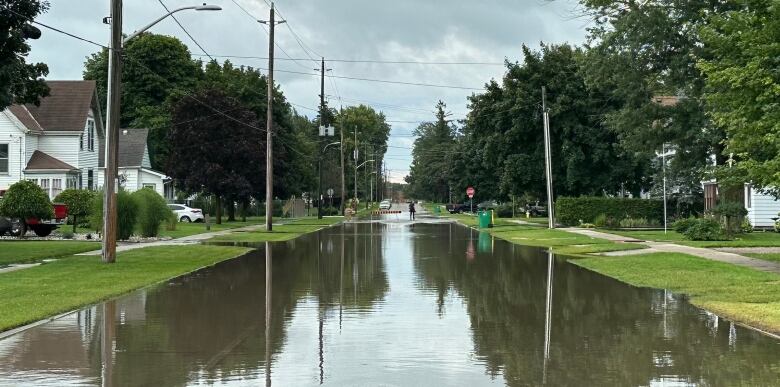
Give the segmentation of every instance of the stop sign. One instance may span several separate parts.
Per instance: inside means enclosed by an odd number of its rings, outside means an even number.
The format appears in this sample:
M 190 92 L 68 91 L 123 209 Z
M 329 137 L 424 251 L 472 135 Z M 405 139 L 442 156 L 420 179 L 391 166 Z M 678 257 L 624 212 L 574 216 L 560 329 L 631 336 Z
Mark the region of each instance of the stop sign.
M 475 193 L 475 189 L 473 187 L 469 186 L 466 191 L 467 194 L 469 198 L 473 198 L 473 197 Z

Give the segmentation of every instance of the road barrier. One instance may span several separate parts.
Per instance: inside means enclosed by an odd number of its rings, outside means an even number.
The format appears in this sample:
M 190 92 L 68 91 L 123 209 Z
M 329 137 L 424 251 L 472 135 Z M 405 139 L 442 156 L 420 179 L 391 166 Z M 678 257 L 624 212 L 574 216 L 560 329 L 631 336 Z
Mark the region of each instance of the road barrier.
M 399 210 L 380 210 L 378 211 L 373 211 L 372 214 L 373 215 L 394 214 L 399 214 L 403 212 Z

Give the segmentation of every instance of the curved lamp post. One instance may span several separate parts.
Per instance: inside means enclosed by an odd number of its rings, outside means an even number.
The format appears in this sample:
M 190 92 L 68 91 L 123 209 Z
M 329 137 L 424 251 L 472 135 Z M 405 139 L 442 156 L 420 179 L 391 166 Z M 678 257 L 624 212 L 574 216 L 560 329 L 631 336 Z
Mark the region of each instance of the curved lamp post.
M 121 83 L 122 47 L 131 39 L 136 37 L 172 14 L 185 10 L 208 11 L 220 11 L 221 7 L 214 5 L 207 5 L 182 7 L 171 11 L 123 39 L 122 34 L 122 0 L 112 0 L 110 21 L 111 27 L 111 36 L 109 52 L 108 85 L 106 119 L 106 141 L 103 190 L 104 190 L 103 205 L 104 210 L 103 219 L 102 260 L 106 263 L 114 263 L 116 258 L 117 214 L 116 198 L 118 165 L 118 143 L 121 96 Z

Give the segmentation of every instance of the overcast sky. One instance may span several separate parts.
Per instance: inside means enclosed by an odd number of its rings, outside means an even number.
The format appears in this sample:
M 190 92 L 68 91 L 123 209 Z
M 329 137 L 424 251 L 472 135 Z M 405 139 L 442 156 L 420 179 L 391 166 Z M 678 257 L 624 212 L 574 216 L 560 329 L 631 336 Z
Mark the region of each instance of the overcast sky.
M 276 38 L 283 51 L 276 49 L 276 69 L 310 73 L 318 66 L 307 57 L 356 60 L 502 63 L 505 59 L 519 61 L 522 43 L 537 48 L 540 42 L 581 44 L 584 40 L 587 20 L 572 17 L 576 12 L 576 0 L 491 0 L 475 1 L 457 0 L 437 1 L 403 0 L 381 1 L 351 0 L 277 0 L 276 9 L 289 24 L 277 27 Z M 432 120 L 435 103 L 443 99 L 454 118 L 465 117 L 468 95 L 480 91 L 379 83 L 344 79 L 333 79 L 326 82 L 326 92 L 333 107 L 364 103 L 384 112 L 392 125 L 390 148 L 386 157 L 392 181 L 400 181 L 407 174 L 411 160 L 412 131 L 418 124 L 404 121 Z M 200 12 L 188 11 L 177 14 L 180 21 L 210 55 L 267 56 L 268 38 L 262 27 L 230 0 L 209 0 L 209 4 L 222 5 L 222 12 Z M 476 88 L 480 88 L 492 78 L 500 79 L 505 67 L 498 65 L 439 65 L 330 62 L 331 75 Z M 100 22 L 108 13 L 110 0 L 50 0 L 52 8 L 39 21 L 104 44 L 108 41 L 109 28 Z M 40 40 L 32 42 L 30 61 L 41 61 L 50 65 L 49 79 L 81 79 L 84 59 L 97 47 L 45 29 Z M 276 81 L 299 112 L 313 117 L 316 113 L 306 109 L 318 106 L 319 79 L 315 76 L 279 72 L 274 75 Z M 124 32 L 129 33 L 163 14 L 164 10 L 158 0 L 124 0 Z M 195 55 L 203 53 L 184 33 L 170 17 L 153 28 L 152 32 L 179 37 Z M 264 0 L 234 0 L 256 18 L 267 19 L 269 7 Z M 266 68 L 268 61 L 252 59 L 231 59 L 235 64 Z M 204 0 L 163 0 L 169 8 L 198 4 Z M 301 39 L 308 53 L 298 43 L 293 32 Z M 307 59 L 292 61 L 286 58 Z

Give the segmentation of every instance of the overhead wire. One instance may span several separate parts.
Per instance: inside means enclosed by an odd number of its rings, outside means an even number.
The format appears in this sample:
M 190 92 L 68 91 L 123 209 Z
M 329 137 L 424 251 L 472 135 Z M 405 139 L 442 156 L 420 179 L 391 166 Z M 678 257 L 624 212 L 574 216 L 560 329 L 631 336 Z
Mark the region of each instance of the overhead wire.
M 170 13 L 169 9 L 163 1 L 164 0 L 157 0 L 162 6 L 170 15 L 182 30 L 192 41 L 204 54 L 212 60 L 214 59 L 201 45 L 190 33 L 182 24 L 174 14 Z

